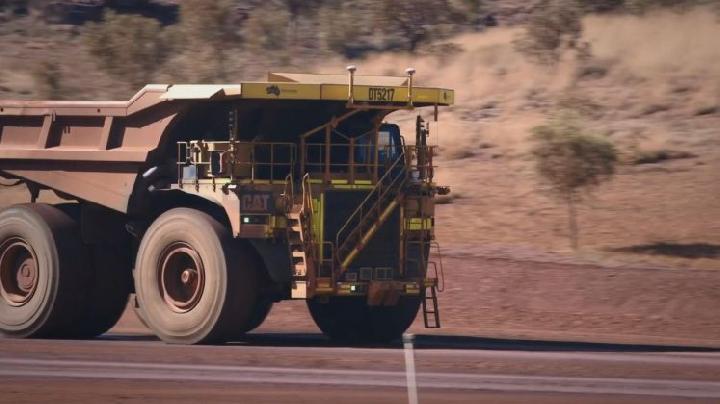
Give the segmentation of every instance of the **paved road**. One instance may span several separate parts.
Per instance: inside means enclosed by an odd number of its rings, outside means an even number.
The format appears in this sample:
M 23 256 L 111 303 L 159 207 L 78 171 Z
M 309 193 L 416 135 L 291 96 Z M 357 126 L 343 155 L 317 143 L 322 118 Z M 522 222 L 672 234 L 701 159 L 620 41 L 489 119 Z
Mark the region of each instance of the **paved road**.
M 0 402 L 47 402 L 51 401 L 96 402 L 168 401 L 177 402 L 335 402 L 406 402 L 406 377 L 401 344 L 357 348 L 334 346 L 318 335 L 265 333 L 252 336 L 245 342 L 220 346 L 168 346 L 150 337 L 112 334 L 92 341 L 1 340 L 0 348 Z M 720 352 L 687 348 L 498 340 L 444 336 L 418 336 L 415 354 L 421 402 L 608 402 L 720 402 Z

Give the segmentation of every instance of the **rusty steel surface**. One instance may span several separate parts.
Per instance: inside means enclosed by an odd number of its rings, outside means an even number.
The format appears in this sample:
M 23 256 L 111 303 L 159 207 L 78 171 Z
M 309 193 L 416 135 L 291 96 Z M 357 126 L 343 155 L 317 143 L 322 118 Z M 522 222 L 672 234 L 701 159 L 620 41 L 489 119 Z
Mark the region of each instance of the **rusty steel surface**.
M 0 171 L 7 176 L 21 178 L 84 200 L 97 203 L 118 211 L 125 212 L 139 172 L 148 162 L 149 154 L 159 146 L 161 138 L 179 112 L 180 106 L 164 103 L 159 97 L 166 92 L 167 86 L 147 86 L 128 102 L 0 101 Z

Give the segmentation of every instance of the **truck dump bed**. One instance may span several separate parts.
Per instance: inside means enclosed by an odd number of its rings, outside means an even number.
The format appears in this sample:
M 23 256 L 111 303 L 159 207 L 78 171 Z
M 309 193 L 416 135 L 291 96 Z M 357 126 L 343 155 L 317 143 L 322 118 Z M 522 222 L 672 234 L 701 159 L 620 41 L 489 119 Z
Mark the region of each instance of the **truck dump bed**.
M 347 77 L 338 75 L 270 74 L 267 82 L 252 82 L 222 85 L 148 85 L 128 101 L 117 102 L 59 101 L 0 101 L 0 175 L 25 180 L 83 200 L 96 203 L 121 212 L 127 212 L 130 199 L 141 175 L 167 156 L 167 147 L 175 145 L 174 131 L 181 122 L 180 117 L 191 112 L 199 103 L 216 102 L 302 102 L 326 105 L 330 102 L 342 105 L 348 102 L 351 93 L 354 106 L 385 104 L 390 109 L 401 109 L 407 106 L 451 105 L 455 96 L 452 90 L 408 86 L 406 77 L 388 77 L 356 76 L 354 86 L 349 86 Z

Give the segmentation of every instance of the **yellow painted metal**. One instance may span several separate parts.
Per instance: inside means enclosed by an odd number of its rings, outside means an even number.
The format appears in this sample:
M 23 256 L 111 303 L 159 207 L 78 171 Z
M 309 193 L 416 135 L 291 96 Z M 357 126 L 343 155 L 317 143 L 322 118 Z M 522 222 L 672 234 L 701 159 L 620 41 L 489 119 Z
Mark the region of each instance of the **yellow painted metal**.
M 312 227 L 314 239 L 319 241 L 318 252 L 320 258 L 324 257 L 324 215 L 325 211 L 324 207 L 325 203 L 325 194 L 322 193 L 312 200 Z
M 355 180 L 354 184 L 349 184 L 349 179 L 332 179 L 330 182 L 330 187 L 338 189 L 373 189 L 373 184 L 371 180 Z M 322 184 L 324 181 L 321 179 L 309 179 L 310 184 Z
M 243 179 L 235 181 L 242 184 L 248 183 L 246 184 L 261 184 L 265 185 L 272 184 L 273 182 L 269 180 L 259 179 Z M 276 180 L 275 183 L 280 183 L 284 181 L 278 180 Z
M 332 280 L 328 278 L 321 278 L 317 280 L 315 291 L 316 294 L 330 294 L 334 293 L 334 288 L 332 282 Z
M 270 228 L 281 229 L 285 229 L 287 226 L 287 218 L 284 216 L 270 216 L 269 218 L 268 225 Z
M 315 84 L 285 83 L 271 83 L 267 82 L 263 83 L 242 83 L 242 98 L 263 99 L 291 99 L 314 100 L 318 100 L 322 99 L 320 86 Z
M 391 214 L 394 209 L 398 206 L 399 202 L 397 199 L 396 199 L 391 202 L 383 212 L 380 217 L 379 220 L 380 223 L 384 223 L 389 215 Z
M 349 265 L 355 258 L 358 254 L 359 252 L 360 251 L 356 248 L 349 253 L 345 259 L 344 261 L 343 259 L 342 266 L 343 268 L 347 268 Z
M 342 189 L 364 189 L 362 190 L 368 189 L 372 189 L 374 185 L 370 184 L 346 184 L 342 185 L 334 185 L 333 188 Z
M 406 221 L 406 230 L 429 230 L 433 228 L 432 218 L 408 218 Z
M 352 284 L 348 283 L 338 283 L 337 294 L 338 295 L 350 295 L 354 293 L 351 290 L 351 288 Z
M 313 84 L 278 82 L 252 82 L 241 84 L 241 97 L 245 99 L 269 99 L 310 100 L 346 101 L 348 97 L 348 84 Z M 406 86 L 388 86 L 381 83 L 377 85 L 354 85 L 353 90 L 353 97 L 355 102 L 408 103 L 408 90 Z M 428 87 L 413 87 L 412 104 L 427 105 L 452 105 L 454 101 L 454 90 Z
M 411 295 L 419 295 L 420 293 L 420 288 L 418 284 L 416 283 L 406 283 L 404 289 L 406 294 Z

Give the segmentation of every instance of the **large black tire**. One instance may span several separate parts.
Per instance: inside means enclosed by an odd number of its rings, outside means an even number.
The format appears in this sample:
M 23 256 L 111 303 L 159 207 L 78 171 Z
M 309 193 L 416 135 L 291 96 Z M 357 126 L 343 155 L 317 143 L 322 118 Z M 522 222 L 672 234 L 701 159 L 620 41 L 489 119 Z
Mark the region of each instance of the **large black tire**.
M 265 320 L 269 314 L 273 306 L 273 302 L 268 300 L 262 299 L 256 303 L 251 319 L 243 333 L 248 332 L 260 326 Z
M 125 310 L 132 287 L 132 272 L 127 258 L 122 255 L 123 251 L 118 251 L 111 246 L 97 245 L 86 246 L 86 253 L 89 254 L 88 261 L 88 284 L 83 309 L 78 313 L 79 319 L 75 331 L 75 336 L 81 338 L 92 338 L 103 334 L 115 325 Z
M 245 272 L 245 276 L 252 280 L 261 291 L 266 290 L 270 287 L 271 281 L 268 275 L 261 257 L 257 253 L 250 245 L 238 240 L 236 249 L 240 255 L 241 259 L 239 263 L 242 266 L 236 269 Z M 260 326 L 266 319 L 272 307 L 273 303 L 272 299 L 259 293 L 252 305 L 252 313 L 248 322 L 238 323 L 234 323 L 228 334 L 227 340 L 238 340 L 243 338 L 246 333 Z
M 402 297 L 396 306 L 368 306 L 365 298 L 345 297 L 332 297 L 327 303 L 322 303 L 316 299 L 312 299 L 307 302 L 310 313 L 316 324 L 326 336 L 337 342 L 353 344 L 380 343 L 388 342 L 400 338 L 405 331 L 410 327 L 416 316 L 421 302 L 421 298 L 407 297 Z
M 129 245 L 84 244 L 83 248 L 85 268 L 84 273 L 83 305 L 76 314 L 77 318 L 75 325 L 68 335 L 77 338 L 91 338 L 103 334 L 115 325 L 125 310 L 129 295 L 132 289 L 132 276 L 131 263 L 127 253 Z M 77 203 L 61 203 L 53 206 L 65 213 L 79 223 L 81 219 L 81 205 Z
M 243 270 L 238 244 L 232 237 L 228 230 L 208 214 L 189 208 L 175 208 L 161 215 L 146 231 L 138 251 L 134 276 L 136 296 L 144 319 L 157 336 L 168 343 L 191 344 L 221 342 L 235 335 L 236 330 L 244 328 L 251 320 L 258 291 L 257 279 L 252 271 Z
M 15 337 L 63 337 L 71 335 L 76 325 L 76 314 L 82 306 L 82 290 L 84 281 L 82 248 L 76 222 L 64 212 L 52 206 L 44 204 L 25 204 L 12 207 L 0 212 L 0 311 L 0 334 Z

